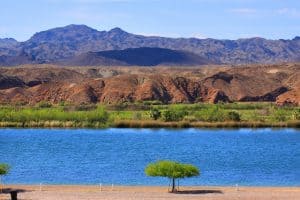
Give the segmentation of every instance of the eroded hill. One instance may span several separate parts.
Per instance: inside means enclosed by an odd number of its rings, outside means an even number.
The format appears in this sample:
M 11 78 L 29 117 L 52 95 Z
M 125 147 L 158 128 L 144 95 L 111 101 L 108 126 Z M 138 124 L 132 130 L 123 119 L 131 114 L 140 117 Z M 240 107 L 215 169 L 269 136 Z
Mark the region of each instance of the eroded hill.
M 67 68 L 56 66 L 30 66 L 11 68 L 0 68 L 0 103 L 15 103 L 34 104 L 41 101 L 48 101 L 54 103 L 58 103 L 62 101 L 76 104 L 87 103 L 113 103 L 157 100 L 166 103 L 187 103 L 206 102 L 215 103 L 221 101 L 225 102 L 246 101 L 271 101 L 281 105 L 286 104 L 300 105 L 300 64 L 283 64 L 281 65 L 262 65 L 237 67 L 217 66 L 198 67 L 193 68 L 167 67 L 150 68 L 144 67 L 81 67 Z

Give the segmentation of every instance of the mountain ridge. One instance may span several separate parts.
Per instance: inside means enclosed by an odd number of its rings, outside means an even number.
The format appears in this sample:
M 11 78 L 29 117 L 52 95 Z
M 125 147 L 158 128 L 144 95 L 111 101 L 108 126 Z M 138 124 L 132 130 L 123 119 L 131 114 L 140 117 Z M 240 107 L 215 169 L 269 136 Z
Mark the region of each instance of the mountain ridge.
M 83 53 L 116 50 L 122 50 L 132 48 L 140 48 L 144 47 L 159 48 L 190 52 L 198 55 L 214 63 L 223 64 L 253 64 L 258 63 L 265 64 L 269 64 L 281 62 L 296 62 L 300 60 L 300 37 L 298 36 L 289 40 L 270 40 L 259 37 L 233 40 L 221 40 L 209 38 L 205 39 L 191 38 L 172 38 L 156 36 L 146 36 L 129 33 L 117 27 L 107 31 L 99 31 L 85 25 L 78 25 L 72 24 L 67 26 L 55 28 L 35 33 L 29 40 L 22 42 L 10 41 L 10 45 L 2 39 L 0 39 L 0 56 L 17 56 L 24 53 L 34 59 L 32 63 L 49 63 L 83 54 Z M 0 66 L 4 64 L 0 62 Z

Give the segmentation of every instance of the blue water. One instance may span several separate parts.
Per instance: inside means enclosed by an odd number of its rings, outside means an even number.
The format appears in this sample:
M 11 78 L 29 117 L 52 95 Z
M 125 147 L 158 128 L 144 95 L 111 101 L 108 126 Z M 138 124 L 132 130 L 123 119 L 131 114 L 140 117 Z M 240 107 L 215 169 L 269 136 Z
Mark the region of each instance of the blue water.
M 5 177 L 5 183 L 30 184 L 100 184 L 145 185 L 166 185 L 167 179 L 146 177 L 143 170 L 148 163 L 161 159 L 169 159 L 194 164 L 200 168 L 201 173 L 199 177 L 183 180 L 181 184 L 194 185 L 235 185 L 282 186 L 300 186 L 300 131 L 295 129 L 173 129 L 106 129 L 100 130 L 86 129 L 0 129 L 0 162 L 9 163 L 12 167 L 11 173 Z

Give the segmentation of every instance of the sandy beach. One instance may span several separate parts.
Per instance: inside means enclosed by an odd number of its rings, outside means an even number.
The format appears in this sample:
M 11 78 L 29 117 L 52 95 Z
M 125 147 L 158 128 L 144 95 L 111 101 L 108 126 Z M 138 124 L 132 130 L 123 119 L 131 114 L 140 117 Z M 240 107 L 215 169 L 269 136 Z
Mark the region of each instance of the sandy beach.
M 96 186 L 79 186 L 45 185 L 41 186 L 9 185 L 4 188 L 24 190 L 18 194 L 18 199 L 25 200 L 40 200 L 38 199 L 47 200 L 96 200 L 100 199 L 111 200 L 130 200 L 135 199 L 139 200 L 148 199 L 161 199 L 159 200 L 168 199 L 198 199 L 221 200 L 283 200 L 295 200 L 300 199 L 300 187 L 221 187 L 181 187 L 179 193 L 175 194 L 168 193 L 168 187 L 134 186 L 102 186 L 104 187 Z M 0 200 L 5 200 L 10 199 L 10 195 L 1 193 L 0 196 Z

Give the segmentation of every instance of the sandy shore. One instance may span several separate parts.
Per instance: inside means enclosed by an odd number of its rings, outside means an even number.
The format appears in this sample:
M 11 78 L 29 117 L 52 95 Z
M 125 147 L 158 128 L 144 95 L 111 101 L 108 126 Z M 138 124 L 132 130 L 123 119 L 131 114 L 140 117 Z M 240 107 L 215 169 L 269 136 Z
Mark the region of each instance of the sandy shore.
M 19 199 L 24 200 L 98 200 L 102 199 L 109 200 L 128 200 L 161 199 L 159 200 L 168 199 L 180 199 L 184 200 L 193 199 L 224 200 L 296 200 L 300 199 L 300 187 L 238 187 L 240 188 L 232 187 L 180 187 L 180 193 L 176 194 L 167 193 L 168 188 L 166 187 L 131 186 L 114 186 L 113 188 L 110 186 L 105 186 L 100 188 L 100 186 L 66 186 L 50 185 L 39 187 L 41 186 L 34 186 L 14 185 L 12 186 L 5 186 L 5 188 L 17 189 L 24 190 L 18 194 Z M 10 199 L 10 194 L 0 194 L 0 200 L 5 200 Z

